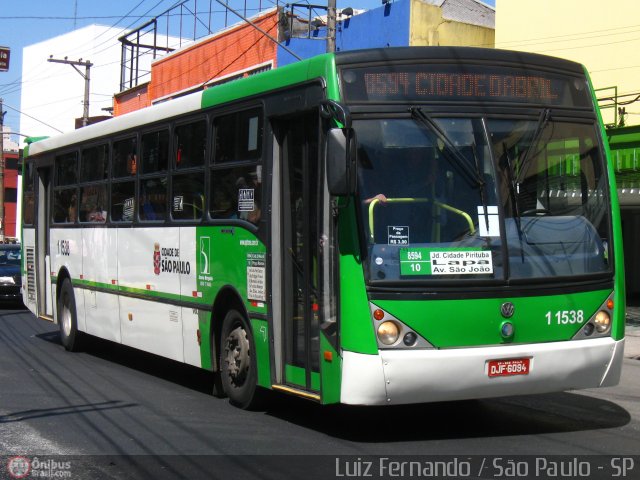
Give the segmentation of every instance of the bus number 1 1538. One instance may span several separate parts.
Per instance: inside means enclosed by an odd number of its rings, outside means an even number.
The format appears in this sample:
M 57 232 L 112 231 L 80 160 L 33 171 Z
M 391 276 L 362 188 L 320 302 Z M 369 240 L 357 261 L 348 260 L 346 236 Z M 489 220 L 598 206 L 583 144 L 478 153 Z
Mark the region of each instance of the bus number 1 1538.
M 560 311 L 552 312 L 550 311 L 546 313 L 547 325 L 558 324 L 556 325 L 577 324 L 582 324 L 584 321 L 584 314 L 583 310 L 564 310 Z

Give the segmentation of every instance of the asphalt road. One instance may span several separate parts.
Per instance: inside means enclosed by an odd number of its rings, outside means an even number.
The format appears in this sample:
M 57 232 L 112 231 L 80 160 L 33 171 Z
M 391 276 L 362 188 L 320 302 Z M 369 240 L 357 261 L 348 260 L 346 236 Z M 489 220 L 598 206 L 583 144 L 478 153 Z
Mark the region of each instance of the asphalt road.
M 452 455 L 495 455 L 511 457 L 522 455 L 638 455 L 640 451 L 640 360 L 625 358 L 622 382 L 616 387 L 583 391 L 485 400 L 383 408 L 323 407 L 293 397 L 277 396 L 265 411 L 244 412 L 210 395 L 211 380 L 207 372 L 107 342 L 94 339 L 83 353 L 67 353 L 60 344 L 56 325 L 37 319 L 25 310 L 6 308 L 0 311 L 0 457 L 66 455 L 76 459 L 76 478 L 133 478 L 134 468 L 142 468 L 144 479 L 154 469 L 160 469 L 153 476 L 201 478 L 203 473 L 212 474 L 204 459 L 215 456 L 219 478 L 229 469 L 241 469 L 237 478 L 291 478 L 291 464 L 309 468 L 301 456 L 295 462 L 278 455 L 324 455 L 330 457 L 331 470 L 338 457 Z M 640 479 L 640 459 L 633 473 Z

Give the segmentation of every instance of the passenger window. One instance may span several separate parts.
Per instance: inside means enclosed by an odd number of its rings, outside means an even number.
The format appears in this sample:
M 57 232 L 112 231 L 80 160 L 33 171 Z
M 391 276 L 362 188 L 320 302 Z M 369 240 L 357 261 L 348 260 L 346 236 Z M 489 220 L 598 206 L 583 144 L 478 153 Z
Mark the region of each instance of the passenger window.
M 77 211 L 78 213 L 77 188 L 67 188 L 63 189 L 57 189 L 54 191 L 53 220 L 54 223 L 75 223 L 78 218 Z
M 243 219 L 248 220 L 254 217 L 260 208 L 261 192 L 261 165 L 250 165 L 234 168 L 216 169 L 211 172 L 211 208 L 210 213 L 212 218 L 227 219 Z
M 106 205 L 107 207 L 107 188 L 106 184 L 96 184 L 98 185 L 85 186 L 80 189 L 81 194 L 80 199 L 80 213 L 79 220 L 82 222 L 105 223 L 107 216 Z
M 153 221 L 164 220 L 166 216 L 166 177 L 162 177 L 140 180 L 140 202 L 139 211 L 140 219 L 144 221 Z
M 114 222 L 132 222 L 134 218 L 135 208 L 135 182 L 129 180 L 128 182 L 112 183 L 111 190 L 111 220 Z
M 175 127 L 175 164 L 176 168 L 181 169 L 196 167 L 200 167 L 204 165 L 206 142 L 206 121 L 203 120 L 192 123 Z
M 25 174 L 23 183 L 24 187 L 23 214 L 23 221 L 24 225 L 33 225 L 35 220 L 35 187 L 34 183 L 35 179 L 35 169 L 34 162 L 27 162 L 25 166 Z
M 263 130 L 262 109 L 255 108 L 250 110 L 223 116 L 216 118 L 214 122 L 215 140 L 215 148 L 214 159 L 215 163 L 222 163 L 236 161 L 258 160 L 261 156 L 262 152 L 262 142 Z
M 149 133 L 142 136 L 142 165 L 141 174 L 147 174 L 166 171 L 168 167 L 169 141 L 169 133 L 167 129 L 155 132 Z
M 204 209 L 204 184 L 203 173 L 199 172 L 185 175 L 177 175 L 173 177 L 173 193 L 171 209 L 173 219 L 180 220 L 199 220 L 202 218 Z
M 113 155 L 112 178 L 119 178 L 135 176 L 137 172 L 137 141 L 136 137 L 128 138 L 113 142 Z
M 108 167 L 109 153 L 108 144 L 82 149 L 80 176 L 80 181 L 83 182 L 106 180 L 108 176 Z
M 72 152 L 67 154 L 56 157 L 55 162 L 55 169 L 56 173 L 55 186 L 61 186 L 76 184 L 78 178 L 77 171 L 77 152 Z

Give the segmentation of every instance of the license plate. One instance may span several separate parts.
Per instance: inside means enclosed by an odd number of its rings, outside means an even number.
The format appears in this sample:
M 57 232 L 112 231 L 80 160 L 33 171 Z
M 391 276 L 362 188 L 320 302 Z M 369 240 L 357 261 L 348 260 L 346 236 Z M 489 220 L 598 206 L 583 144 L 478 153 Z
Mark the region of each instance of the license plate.
M 523 358 L 521 359 L 497 360 L 492 360 L 488 362 L 488 376 L 491 377 L 512 376 L 517 375 L 528 375 L 530 364 L 530 358 Z

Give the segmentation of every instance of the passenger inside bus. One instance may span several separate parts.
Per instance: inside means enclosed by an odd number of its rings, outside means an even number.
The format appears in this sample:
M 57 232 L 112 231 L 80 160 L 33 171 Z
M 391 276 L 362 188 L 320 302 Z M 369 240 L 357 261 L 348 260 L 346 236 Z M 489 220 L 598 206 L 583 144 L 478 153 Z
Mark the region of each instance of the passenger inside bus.
M 107 212 L 103 210 L 100 206 L 95 206 L 93 210 L 87 213 L 86 221 L 91 222 L 103 223 L 106 222 L 106 218 Z
M 254 209 L 247 214 L 247 221 L 256 225 L 259 223 L 261 216 L 261 212 L 260 201 L 255 199 L 254 204 Z
M 77 219 L 77 198 L 75 194 L 73 194 L 71 198 L 71 200 L 70 204 L 68 208 L 68 212 L 67 221 L 70 223 L 74 223 Z
M 237 213 L 237 207 L 233 197 L 229 192 L 221 189 L 218 189 L 213 192 L 213 202 L 211 214 L 213 218 L 232 219 L 238 218 Z

